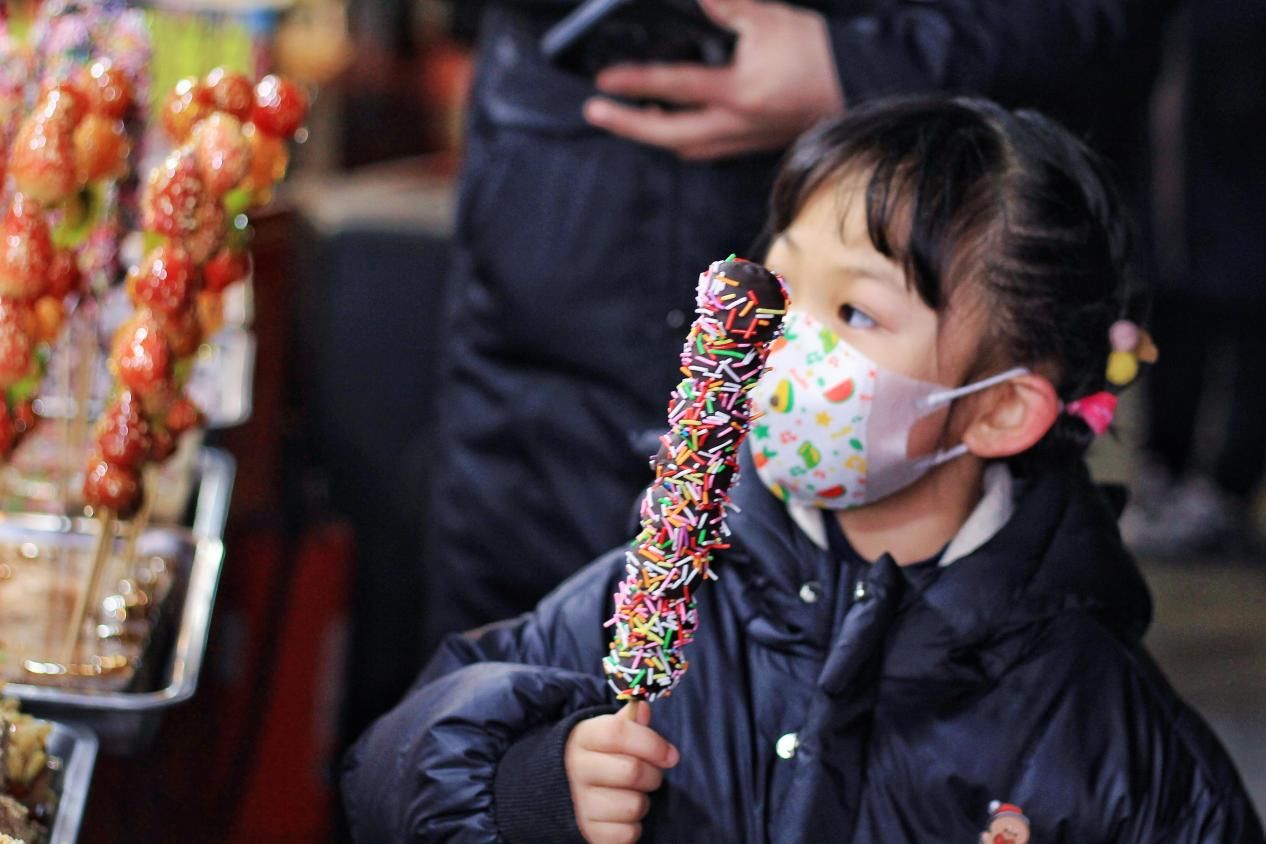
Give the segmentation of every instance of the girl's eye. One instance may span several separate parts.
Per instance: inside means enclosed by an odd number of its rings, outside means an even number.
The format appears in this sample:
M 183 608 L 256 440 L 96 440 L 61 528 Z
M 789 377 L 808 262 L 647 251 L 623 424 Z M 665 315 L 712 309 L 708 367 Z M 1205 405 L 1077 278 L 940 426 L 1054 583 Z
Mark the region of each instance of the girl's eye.
M 846 325 L 853 328 L 863 329 L 875 327 L 877 323 L 874 319 L 864 312 L 849 304 L 845 304 L 840 309 L 840 316 Z

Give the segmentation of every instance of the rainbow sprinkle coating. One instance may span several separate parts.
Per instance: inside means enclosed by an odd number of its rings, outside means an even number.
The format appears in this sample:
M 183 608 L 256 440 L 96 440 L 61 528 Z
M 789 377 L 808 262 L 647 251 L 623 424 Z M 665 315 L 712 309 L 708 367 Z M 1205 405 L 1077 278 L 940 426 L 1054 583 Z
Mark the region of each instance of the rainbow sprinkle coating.
M 729 547 L 725 514 L 730 504 L 729 489 L 738 477 L 738 452 L 753 420 L 748 394 L 763 372 L 770 345 L 780 332 L 789 297 L 783 280 L 760 265 L 732 257 L 714 264 L 699 277 L 697 315 L 681 354 L 683 379 L 674 390 L 667 409 L 670 428 L 651 463 L 656 475 L 641 502 L 641 530 L 626 553 L 626 575 L 615 595 L 615 614 L 606 626 L 614 628 L 610 652 L 602 664 L 609 683 L 619 700 L 654 699 L 669 694 L 688 667 L 682 651 L 691 640 L 699 622 L 693 592 L 703 580 L 716 578 L 709 568 L 713 553 Z

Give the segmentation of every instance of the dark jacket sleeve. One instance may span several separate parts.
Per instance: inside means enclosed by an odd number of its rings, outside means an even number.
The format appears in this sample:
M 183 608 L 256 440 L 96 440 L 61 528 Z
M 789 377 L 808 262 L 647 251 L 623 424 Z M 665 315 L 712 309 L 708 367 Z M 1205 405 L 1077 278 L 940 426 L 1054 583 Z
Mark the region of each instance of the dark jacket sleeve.
M 1078 87 L 1096 73 L 1121 66 L 1157 29 L 1170 0 L 913 0 L 897 0 L 879 5 L 872 13 L 859 16 L 849 12 L 856 4 L 837 2 L 826 13 L 834 57 L 846 101 L 853 104 L 884 95 L 939 91 L 978 93 L 1008 104 L 1041 102 L 1048 95 Z
M 1143 655 L 1135 664 L 1141 675 L 1162 690 L 1157 697 L 1168 702 L 1159 712 L 1135 712 L 1134 717 L 1153 722 L 1151 747 L 1171 744 L 1182 751 L 1149 761 L 1159 774 L 1159 785 L 1149 789 L 1150 801 L 1136 813 L 1136 820 L 1165 817 L 1173 807 L 1184 807 L 1174 820 L 1148 829 L 1145 822 L 1128 840 L 1160 844 L 1266 844 L 1261 822 L 1233 762 L 1213 731 L 1200 715 L 1176 698 L 1151 658 Z
M 1198 796 L 1188 817 L 1176 828 L 1163 838 L 1154 840 L 1159 844 L 1263 844 L 1263 832 L 1259 821 L 1243 789 L 1235 789 L 1217 793 L 1204 793 Z
M 367 842 L 430 841 L 579 841 L 561 758 L 564 743 L 576 720 L 615 710 L 601 676 L 600 661 L 606 650 L 605 616 L 609 614 L 612 586 L 622 571 L 623 553 L 613 553 L 589 566 L 544 599 L 532 614 L 448 639 L 402 702 L 368 729 L 346 756 L 342 781 L 347 814 L 355 840 Z
M 1101 737 L 1082 736 L 1083 749 L 1102 748 L 1098 754 L 1086 753 L 1081 758 L 1097 759 L 1102 771 L 1121 771 L 1121 781 L 1131 783 L 1124 795 L 1107 786 L 1100 790 L 1105 797 L 1116 793 L 1120 799 L 1106 813 L 1121 813 L 1110 840 L 1140 844 L 1266 844 L 1261 824 L 1233 761 L 1208 723 L 1178 696 L 1150 655 L 1137 643 L 1121 648 L 1105 633 L 1091 634 L 1083 627 L 1079 635 L 1086 650 L 1075 659 L 1079 676 L 1094 678 L 1079 693 L 1093 699 Z M 1102 669 L 1094 670 L 1095 654 L 1104 660 Z M 1064 753 L 1077 739 L 1067 735 Z M 1070 721 L 1070 728 L 1083 733 L 1085 729 Z

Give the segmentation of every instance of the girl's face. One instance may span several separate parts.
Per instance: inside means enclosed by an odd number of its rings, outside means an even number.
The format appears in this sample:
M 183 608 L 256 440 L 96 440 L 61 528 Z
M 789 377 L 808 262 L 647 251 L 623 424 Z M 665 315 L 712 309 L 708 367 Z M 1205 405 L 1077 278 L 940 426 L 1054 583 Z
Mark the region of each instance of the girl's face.
M 864 191 L 867 174 L 848 179 L 844 193 L 831 185 L 817 191 L 790 225 L 772 244 L 765 263 L 784 276 L 790 288 L 792 307 L 809 314 L 831 328 L 847 342 L 882 367 L 910 377 L 954 387 L 964 382 L 981 336 L 981 327 L 970 311 L 952 302 L 948 312 L 940 316 L 921 299 L 913 286 L 908 284 L 902 266 L 876 251 L 867 232 Z

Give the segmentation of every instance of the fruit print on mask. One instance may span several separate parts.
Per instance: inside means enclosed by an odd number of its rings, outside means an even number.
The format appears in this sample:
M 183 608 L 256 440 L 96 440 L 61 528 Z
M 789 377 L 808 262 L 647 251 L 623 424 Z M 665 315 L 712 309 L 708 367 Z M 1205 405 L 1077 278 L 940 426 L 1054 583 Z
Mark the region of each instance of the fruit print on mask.
M 800 447 L 797 452 L 804 461 L 806 469 L 812 469 L 818 466 L 821 461 L 821 452 L 810 442 L 804 442 Z
M 794 390 L 790 379 L 781 379 L 777 384 L 768 402 L 770 410 L 780 413 L 790 413 L 794 407 Z
M 839 337 L 830 329 L 825 327 L 819 330 L 819 338 L 822 343 L 824 353 L 829 355 L 837 346 L 839 342 Z
M 766 486 L 775 486 L 778 498 L 804 499 L 813 506 L 836 508 L 863 501 L 865 489 L 865 462 L 854 461 L 845 466 L 854 451 L 848 441 L 857 437 L 857 426 L 864 421 L 861 402 L 871 389 L 869 367 L 857 373 L 841 370 L 855 354 L 835 332 L 804 315 L 789 320 L 788 331 L 770 356 L 771 378 L 753 394 L 757 407 L 769 415 L 763 420 L 766 431 L 754 430 L 754 438 L 764 448 L 753 451 L 757 471 L 766 477 Z
M 848 378 L 827 390 L 825 395 L 828 400 L 833 403 L 843 403 L 852 397 L 855 393 L 855 383 L 852 378 Z

